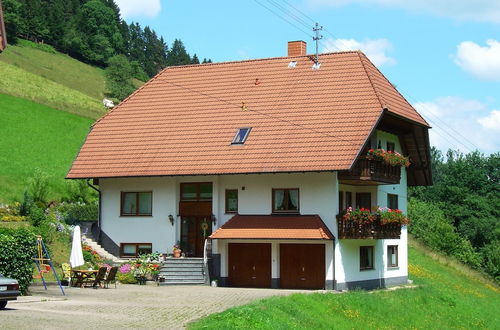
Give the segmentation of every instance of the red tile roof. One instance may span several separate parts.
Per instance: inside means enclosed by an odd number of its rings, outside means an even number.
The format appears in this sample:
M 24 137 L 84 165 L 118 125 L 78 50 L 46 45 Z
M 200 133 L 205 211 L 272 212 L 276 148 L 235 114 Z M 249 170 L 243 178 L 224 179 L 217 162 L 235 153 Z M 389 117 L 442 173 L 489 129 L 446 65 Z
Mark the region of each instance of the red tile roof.
M 210 236 L 210 238 L 217 239 L 300 239 L 323 240 L 332 240 L 335 238 L 318 215 L 236 215 L 227 222 Z
M 95 123 L 71 168 L 67 178 L 85 178 L 174 175 L 195 175 L 324 171 L 349 169 L 386 108 L 390 112 L 426 126 L 426 122 L 361 52 L 341 52 L 320 55 L 321 68 L 317 71 L 311 68 L 313 62 L 309 56 L 285 57 L 245 61 L 171 67 L 164 70 L 109 113 Z M 242 127 L 253 127 L 244 145 L 230 145 L 238 129 Z M 290 61 L 297 61 L 294 68 L 289 67 Z

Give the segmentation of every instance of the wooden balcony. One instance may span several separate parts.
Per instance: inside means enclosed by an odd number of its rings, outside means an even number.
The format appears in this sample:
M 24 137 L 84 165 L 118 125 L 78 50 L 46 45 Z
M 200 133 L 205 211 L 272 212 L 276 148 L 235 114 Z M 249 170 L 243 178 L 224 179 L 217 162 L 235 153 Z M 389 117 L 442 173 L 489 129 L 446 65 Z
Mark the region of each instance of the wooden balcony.
M 384 161 L 362 158 L 356 162 L 351 170 L 347 171 L 340 171 L 338 174 L 338 178 L 341 184 L 358 185 L 368 185 L 391 184 L 399 184 L 401 176 L 401 167 L 388 165 Z
M 342 215 L 337 215 L 338 233 L 339 239 L 399 239 L 401 234 L 401 224 L 388 224 L 382 225 L 378 219 L 373 222 L 368 224 L 364 224 L 360 225 L 352 221 L 344 221 Z

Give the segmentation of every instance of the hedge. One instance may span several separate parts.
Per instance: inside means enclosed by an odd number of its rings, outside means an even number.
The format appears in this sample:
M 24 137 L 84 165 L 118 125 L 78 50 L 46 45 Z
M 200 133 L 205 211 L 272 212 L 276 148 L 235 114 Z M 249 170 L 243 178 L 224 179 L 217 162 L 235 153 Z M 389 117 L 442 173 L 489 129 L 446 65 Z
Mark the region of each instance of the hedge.
M 31 231 L 23 228 L 15 229 L 0 228 L 0 271 L 4 276 L 18 280 L 22 294 L 26 293 L 32 281 L 34 264 L 33 258 L 36 252 L 36 235 Z

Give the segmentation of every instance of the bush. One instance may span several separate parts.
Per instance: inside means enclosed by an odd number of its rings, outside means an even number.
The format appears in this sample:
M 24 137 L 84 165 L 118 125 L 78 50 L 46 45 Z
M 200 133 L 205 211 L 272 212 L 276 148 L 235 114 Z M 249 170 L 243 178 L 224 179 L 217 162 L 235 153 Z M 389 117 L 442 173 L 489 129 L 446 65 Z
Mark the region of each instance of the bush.
M 33 200 L 27 191 L 24 192 L 23 200 L 19 207 L 19 214 L 22 216 L 28 216 L 30 211 L 33 206 L 34 205 Z
M 67 224 L 73 225 L 79 222 L 92 221 L 96 221 L 98 217 L 98 204 L 96 203 L 87 204 L 79 203 L 72 204 L 67 204 L 67 212 L 64 219 Z
M 117 278 L 120 283 L 125 284 L 135 284 L 138 282 L 133 273 L 133 272 L 126 273 L 122 273 L 118 272 L 117 274 Z
M 442 252 L 457 259 L 462 262 L 476 269 L 480 269 L 480 256 L 474 250 L 470 242 L 459 235 L 449 219 L 447 219 L 441 209 L 434 204 L 419 201 L 411 197 L 408 206 L 408 213 L 412 223 L 409 227 L 409 232 L 432 249 Z
M 97 199 L 97 194 L 94 190 L 90 188 L 85 180 L 71 180 L 66 182 L 66 190 L 67 196 L 62 198 L 62 202 L 63 201 L 71 203 L 77 202 L 86 204 L 90 204 Z
M 46 220 L 46 216 L 44 210 L 43 210 L 35 205 L 33 205 L 29 213 L 29 219 L 32 225 L 36 227 L 38 227 Z
M 33 232 L 24 228 L 12 229 L 0 228 L 0 271 L 4 276 L 16 279 L 19 283 L 21 291 L 24 295 L 26 293 L 32 280 L 34 263 L 33 258 L 36 252 L 36 237 Z
M 33 200 L 33 202 L 40 206 L 44 206 L 46 205 L 49 192 L 49 178 L 44 172 L 39 169 L 35 169 L 34 173 L 32 177 L 28 179 L 28 190 L 29 194 Z

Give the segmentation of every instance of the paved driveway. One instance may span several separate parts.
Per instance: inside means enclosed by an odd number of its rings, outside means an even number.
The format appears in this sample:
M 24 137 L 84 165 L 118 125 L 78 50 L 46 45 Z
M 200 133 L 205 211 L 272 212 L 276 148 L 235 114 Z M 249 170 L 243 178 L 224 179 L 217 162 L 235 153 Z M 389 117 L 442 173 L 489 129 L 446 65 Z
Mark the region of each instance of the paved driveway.
M 119 328 L 154 329 L 171 329 L 182 328 L 188 322 L 202 317 L 209 314 L 222 311 L 228 308 L 271 296 L 286 295 L 301 292 L 294 290 L 249 289 L 231 288 L 214 288 L 206 286 L 158 286 L 119 285 L 117 289 L 113 287 L 109 289 L 71 288 L 66 290 L 66 297 L 62 297 L 58 287 L 51 286 L 47 292 L 41 287 L 32 287 L 33 297 L 22 297 L 17 301 L 9 303 L 6 310 L 0 312 L 0 329 L 102 329 Z

